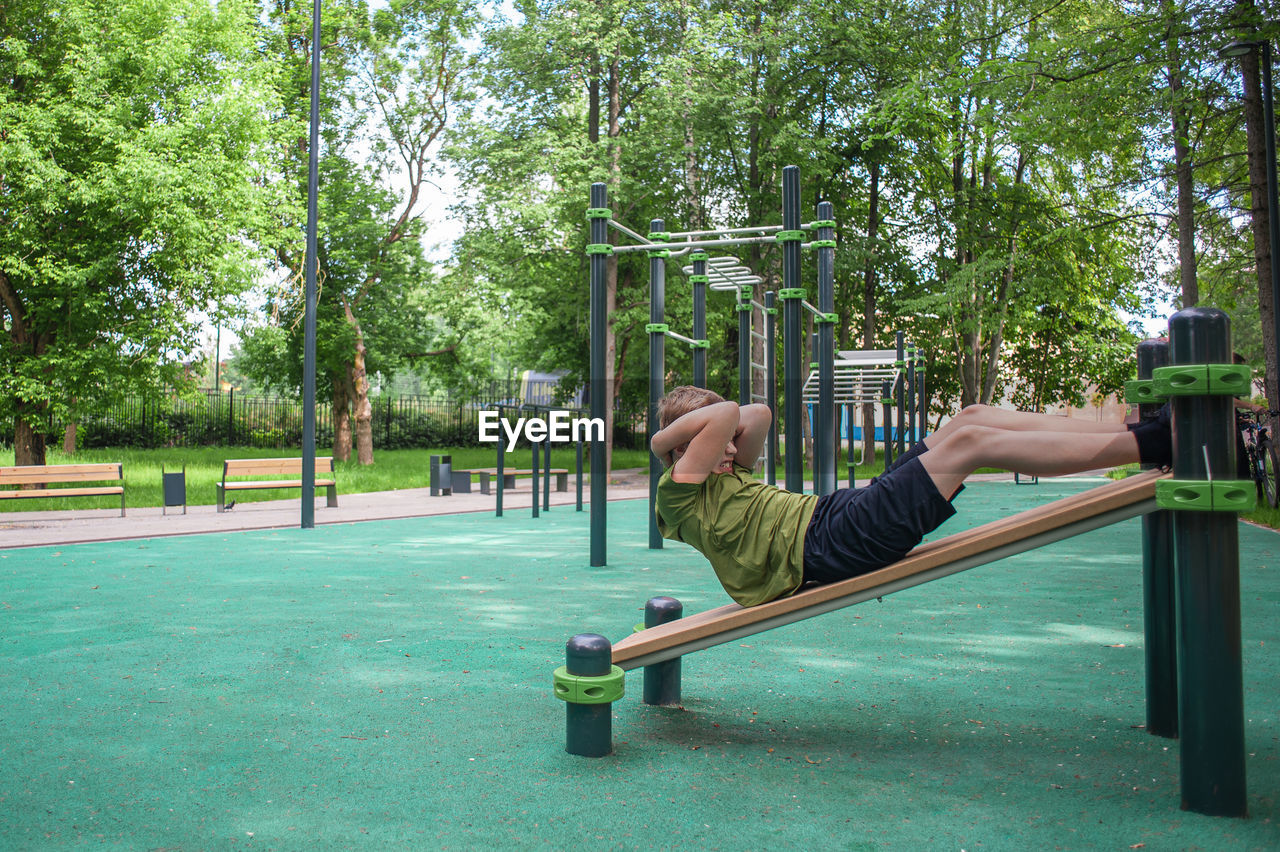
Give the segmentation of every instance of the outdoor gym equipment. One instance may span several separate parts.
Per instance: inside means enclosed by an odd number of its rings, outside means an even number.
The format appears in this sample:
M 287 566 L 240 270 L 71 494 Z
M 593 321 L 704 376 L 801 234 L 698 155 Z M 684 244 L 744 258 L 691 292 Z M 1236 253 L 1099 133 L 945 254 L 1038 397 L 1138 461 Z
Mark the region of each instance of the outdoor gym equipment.
M 604 417 L 605 383 L 604 312 L 606 260 L 611 255 L 646 252 L 650 260 L 650 378 L 649 433 L 656 431 L 656 406 L 664 385 L 664 345 L 668 336 L 686 343 L 695 349 L 695 384 L 698 377 L 698 351 L 705 351 L 705 310 L 698 307 L 698 291 L 695 285 L 694 338 L 676 334 L 665 322 L 665 265 L 668 258 L 689 256 L 693 266 L 692 275 L 708 277 L 693 284 L 729 283 L 738 291 L 738 312 L 751 311 L 750 294 L 742 289 L 759 282 L 744 267 L 712 262 L 707 249 L 756 244 L 774 244 L 782 246 L 783 287 L 776 293 L 783 303 L 784 380 L 784 429 L 798 436 L 803 434 L 802 365 L 802 311 L 813 313 L 819 332 L 819 371 L 828 390 L 819 394 L 817 421 L 834 425 L 834 405 L 830 391 L 834 344 L 834 224 L 829 202 L 818 204 L 818 221 L 801 224 L 799 168 L 787 165 L 782 174 L 782 225 L 711 231 L 665 232 L 663 220 L 653 220 L 647 238 L 613 220 L 605 184 L 592 184 L 587 214 L 590 224 L 589 254 L 591 306 L 591 417 Z M 591 566 L 606 565 L 606 477 L 591 477 Z M 835 490 L 834 428 L 819 430 L 815 437 L 815 491 L 821 495 Z M 801 251 L 807 247 L 818 252 L 818 306 L 809 303 L 801 283 Z M 746 334 L 740 334 L 740 402 L 750 403 L 751 333 L 748 317 Z M 792 452 L 786 456 L 786 488 L 795 492 L 803 489 L 803 454 Z M 605 448 L 597 441 L 591 448 L 593 470 L 605 469 Z M 614 246 L 607 241 L 610 226 L 634 240 L 637 244 Z M 654 501 L 661 465 L 650 459 L 650 501 Z M 663 542 L 651 517 L 650 548 L 660 548 Z M 806 242 L 806 231 L 815 231 L 815 239 Z
M 1170 399 L 1173 419 L 1174 455 L 1172 475 L 1152 470 L 918 547 L 902 561 L 855 578 L 810 589 L 751 608 L 729 605 L 640 631 L 610 647 L 612 685 L 618 678 L 614 671 L 670 663 L 686 654 L 871 599 L 1130 518 L 1165 509 L 1172 518 L 1172 546 L 1157 524 L 1144 524 L 1144 600 L 1147 611 L 1148 718 L 1162 720 L 1149 731 L 1157 736 L 1180 736 L 1182 808 L 1217 817 L 1247 815 L 1237 513 L 1254 508 L 1254 483 L 1229 479 L 1235 472 L 1234 401 L 1248 368 L 1232 365 L 1228 318 L 1220 310 L 1189 308 L 1170 318 L 1170 366 L 1151 366 L 1156 356 L 1140 350 L 1139 379 L 1126 391 L 1128 400 L 1151 404 Z M 1165 679 L 1153 685 L 1153 668 Z M 574 688 L 583 692 L 591 686 L 577 681 Z M 620 683 L 608 693 L 621 698 Z M 568 751 L 576 752 L 571 731 Z M 670 683 L 664 697 L 673 700 Z M 1153 598 L 1150 588 L 1163 589 Z

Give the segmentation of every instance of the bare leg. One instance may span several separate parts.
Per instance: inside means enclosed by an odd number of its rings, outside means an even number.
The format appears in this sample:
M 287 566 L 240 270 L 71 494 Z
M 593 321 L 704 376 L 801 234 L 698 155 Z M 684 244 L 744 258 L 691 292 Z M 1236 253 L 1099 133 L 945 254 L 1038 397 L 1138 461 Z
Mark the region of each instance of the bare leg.
M 962 410 L 945 424 L 925 439 L 925 444 L 931 449 L 937 447 L 953 433 L 967 426 L 980 426 L 1013 431 L 1100 434 L 1111 434 L 1127 432 L 1127 427 L 1123 423 L 1091 421 L 1060 416 L 1010 410 L 981 405 L 971 405 Z
M 1120 430 L 1055 432 L 1011 430 L 991 426 L 963 424 L 943 434 L 941 430 L 929 439 L 940 437 L 919 459 L 944 497 L 950 498 L 968 475 L 980 467 L 995 467 L 1027 474 L 1051 476 L 1122 465 L 1138 461 L 1138 446 L 1136 437 L 1121 425 Z

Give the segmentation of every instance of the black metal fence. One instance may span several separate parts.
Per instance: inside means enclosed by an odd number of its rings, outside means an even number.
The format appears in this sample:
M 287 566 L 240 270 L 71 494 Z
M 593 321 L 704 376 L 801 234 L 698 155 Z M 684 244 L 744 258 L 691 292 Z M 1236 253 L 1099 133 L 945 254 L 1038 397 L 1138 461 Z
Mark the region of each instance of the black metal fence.
M 302 447 L 302 404 L 289 398 L 251 396 L 210 390 L 158 399 L 127 398 L 94 415 L 84 417 L 78 425 L 77 444 L 87 448 L 202 446 L 244 446 L 264 448 Z M 372 397 L 372 440 L 376 449 L 424 448 L 479 445 L 479 414 L 502 405 L 520 404 L 523 399 L 509 395 L 479 396 L 464 400 L 442 396 L 387 396 Z M 631 447 L 644 445 L 644 416 L 619 412 L 615 419 L 615 446 Z M 333 443 L 334 427 L 331 404 L 316 404 L 316 443 L 321 446 Z M 50 423 L 50 438 L 60 438 L 61 426 Z M 534 398 L 539 405 L 551 403 L 550 394 L 540 394 Z

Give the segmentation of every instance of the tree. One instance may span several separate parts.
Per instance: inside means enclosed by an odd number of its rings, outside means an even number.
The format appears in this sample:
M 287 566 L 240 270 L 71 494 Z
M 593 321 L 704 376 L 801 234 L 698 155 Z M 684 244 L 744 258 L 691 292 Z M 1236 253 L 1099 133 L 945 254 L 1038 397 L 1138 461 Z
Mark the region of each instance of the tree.
M 197 310 L 247 288 L 252 274 L 253 243 L 265 233 L 264 205 L 270 196 L 262 181 L 264 146 L 274 100 L 263 65 L 255 58 L 252 36 L 253 9 L 238 1 L 212 3 L 201 0 L 126 1 L 106 6 L 61 0 L 19 1 L 0 7 L 0 72 L 7 83 L 0 97 L 0 403 L 0 413 L 14 421 L 17 464 L 43 464 L 46 424 L 67 420 L 111 394 L 152 391 L 183 379 L 179 366 L 197 347 Z
M 324 375 L 322 396 L 334 406 L 334 457 L 348 459 L 354 446 L 360 464 L 373 463 L 370 373 L 379 370 L 389 375 L 411 358 L 447 348 L 428 345 L 434 322 L 411 309 L 425 304 L 422 293 L 431 280 L 423 258 L 421 210 L 439 140 L 464 81 L 469 60 L 461 46 L 476 21 L 472 4 L 450 0 L 395 0 L 368 15 L 364 5 L 338 5 L 326 10 L 325 88 L 318 274 L 322 284 L 318 308 L 317 364 Z M 280 387 L 297 387 L 301 378 L 290 361 L 271 357 L 269 353 L 301 352 L 302 223 L 295 219 L 275 253 L 290 282 L 269 305 L 270 314 L 293 339 L 282 350 L 279 335 L 271 331 L 250 350 L 262 356 L 258 374 Z M 285 60 L 287 97 L 301 139 L 301 118 L 309 98 L 309 43 L 297 34 L 309 32 L 303 10 L 279 2 L 272 11 L 276 29 L 273 49 Z M 301 197 L 306 190 L 305 144 L 299 144 L 283 167 Z

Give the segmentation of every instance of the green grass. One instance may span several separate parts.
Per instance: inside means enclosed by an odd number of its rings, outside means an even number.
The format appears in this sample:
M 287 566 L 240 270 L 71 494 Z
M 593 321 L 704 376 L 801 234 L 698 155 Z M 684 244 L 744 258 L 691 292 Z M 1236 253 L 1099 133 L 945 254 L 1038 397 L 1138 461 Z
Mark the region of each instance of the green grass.
M 1272 529 L 1280 530 L 1280 508 L 1272 508 L 1265 506 L 1265 503 L 1261 503 L 1259 508 L 1253 512 L 1241 515 L 1242 519 L 1259 525 L 1268 527 Z
M 213 505 L 216 498 L 215 485 L 221 481 L 223 460 L 228 459 L 298 457 L 298 449 L 266 449 L 243 447 L 208 447 L 149 450 L 127 449 L 104 449 L 82 450 L 70 456 L 52 448 L 47 451 L 47 464 L 122 462 L 128 507 L 155 507 L 163 505 L 162 472 L 186 469 L 187 500 L 189 505 Z M 489 448 L 440 448 L 442 449 L 376 450 L 373 465 L 363 467 L 354 461 L 335 464 L 339 494 L 423 488 L 429 485 L 430 455 L 449 454 L 455 468 L 496 466 L 496 451 Z M 9 499 L 0 501 L 0 512 L 31 511 L 119 507 L 119 497 L 82 497 L 76 498 Z M 235 498 L 240 503 L 296 497 L 299 489 L 280 489 L 236 493 Z M 647 464 L 647 450 L 617 450 L 613 454 L 613 469 L 641 467 Z M 576 462 L 573 451 L 560 449 L 552 453 L 552 466 L 573 470 Z M 527 468 L 532 460 L 526 449 L 507 455 L 506 466 Z M 14 457 L 11 449 L 0 449 L 0 467 L 14 464 Z M 584 454 L 584 467 L 590 471 L 589 453 Z M 320 457 L 330 454 L 323 447 L 316 452 Z

